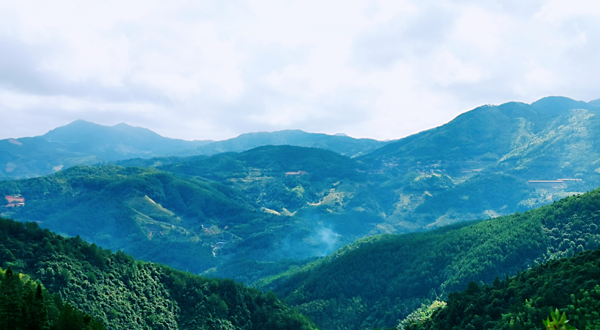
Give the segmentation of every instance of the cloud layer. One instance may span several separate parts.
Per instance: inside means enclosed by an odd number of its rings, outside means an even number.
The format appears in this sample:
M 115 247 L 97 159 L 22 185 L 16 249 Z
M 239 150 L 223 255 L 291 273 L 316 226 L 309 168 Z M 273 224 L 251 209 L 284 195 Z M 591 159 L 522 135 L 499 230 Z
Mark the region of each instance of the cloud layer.
M 344 132 L 352 136 L 392 140 L 439 125 L 478 105 L 517 101 L 531 102 L 548 95 L 561 95 L 586 101 L 600 97 L 600 5 L 593 1 L 449 1 L 311 1 L 86 1 L 51 1 L 0 2 L 0 114 L 2 118 L 0 138 L 33 136 L 80 118 L 103 124 L 127 123 L 149 128 L 165 136 L 189 139 L 224 139 L 246 132 L 299 128 L 307 131 L 331 133 Z

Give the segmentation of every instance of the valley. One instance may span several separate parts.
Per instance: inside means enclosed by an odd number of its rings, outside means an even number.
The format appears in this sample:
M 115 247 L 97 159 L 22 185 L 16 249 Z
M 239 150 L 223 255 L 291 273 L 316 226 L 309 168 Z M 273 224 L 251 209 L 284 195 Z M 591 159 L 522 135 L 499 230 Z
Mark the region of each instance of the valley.
M 599 102 L 582 102 L 560 97 L 549 97 L 530 104 L 512 102 L 496 106 L 482 106 L 462 114 L 445 125 L 390 142 L 294 131 L 245 134 L 226 141 L 188 141 L 167 139 L 148 130 L 122 125 L 107 127 L 79 121 L 37 137 L 0 141 L 0 196 L 6 197 L 0 216 L 36 224 L 77 242 L 81 240 L 151 263 L 162 263 L 179 270 L 216 278 L 230 278 L 275 294 L 325 330 L 394 327 L 414 310 L 437 300 L 447 300 L 452 292 L 464 290 L 471 282 L 488 283 L 544 263 L 600 247 L 599 219 L 600 147 L 596 139 L 600 132 Z M 14 259 L 0 261 L 20 271 L 28 269 Z M 106 315 L 99 317 L 106 323 L 114 322 Z M 49 289 L 62 290 L 45 282 Z

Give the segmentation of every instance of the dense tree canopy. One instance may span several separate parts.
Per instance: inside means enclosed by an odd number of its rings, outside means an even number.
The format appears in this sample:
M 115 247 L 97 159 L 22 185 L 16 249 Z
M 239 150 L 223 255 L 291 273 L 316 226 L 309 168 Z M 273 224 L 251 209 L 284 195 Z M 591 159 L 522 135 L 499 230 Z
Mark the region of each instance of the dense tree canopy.
M 130 256 L 120 251 L 113 253 L 86 242 L 79 237 L 65 238 L 49 231 L 40 229 L 36 223 L 22 223 L 0 218 L 0 267 L 11 267 L 11 271 L 19 271 L 39 281 L 52 292 L 58 294 L 66 303 L 94 317 L 111 329 L 203 329 L 290 329 L 307 330 L 315 328 L 309 320 L 294 309 L 290 309 L 273 294 L 246 287 L 231 280 L 211 279 L 176 270 L 162 265 L 136 261 Z
M 584 250 L 597 248 L 600 242 L 600 189 L 585 194 L 573 196 L 538 209 L 494 219 L 464 223 L 444 227 L 429 232 L 400 235 L 384 235 L 366 238 L 343 248 L 325 258 L 259 282 L 260 287 L 272 290 L 288 302 L 313 319 L 322 329 L 358 329 L 381 326 L 392 327 L 425 301 L 444 297 L 451 292 L 465 289 L 470 282 L 492 283 L 496 277 L 504 277 L 544 262 L 558 258 L 571 256 Z
M 18 330 L 69 330 L 73 329 L 82 330 L 105 330 L 104 325 L 90 316 L 75 309 L 68 303 L 64 303 L 60 297 L 49 293 L 41 283 L 33 281 L 26 275 L 14 272 L 10 267 L 5 271 L 0 268 L 0 328 Z
M 449 294 L 447 306 L 436 311 L 432 317 L 421 322 L 415 322 L 406 326 L 407 330 L 437 329 L 441 330 L 464 329 L 539 329 L 543 327 L 542 322 L 556 309 L 567 314 L 571 325 L 578 329 L 600 329 L 600 248 L 593 251 L 585 251 L 573 257 L 553 260 L 535 267 L 527 271 L 518 273 L 515 277 L 503 280 L 497 278 L 492 284 L 480 285 L 471 281 L 465 291 Z

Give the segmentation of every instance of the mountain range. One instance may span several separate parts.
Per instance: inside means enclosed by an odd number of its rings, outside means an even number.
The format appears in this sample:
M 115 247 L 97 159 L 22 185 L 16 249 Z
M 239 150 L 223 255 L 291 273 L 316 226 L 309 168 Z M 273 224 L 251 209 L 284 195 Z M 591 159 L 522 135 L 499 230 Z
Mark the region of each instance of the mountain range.
M 356 139 L 346 136 L 307 133 L 299 130 L 242 134 L 238 137 L 222 141 L 201 140 L 188 141 L 163 137 L 145 128 L 135 127 L 123 123 L 112 126 L 105 126 L 79 120 L 55 129 L 43 135 L 34 137 L 0 140 L 0 180 L 28 178 L 50 174 L 69 167 L 79 165 L 90 165 L 136 158 L 147 159 L 157 157 L 177 157 L 197 155 L 211 155 L 223 152 L 239 152 L 265 145 L 289 145 L 324 148 L 344 155 L 355 156 L 365 154 L 387 143 L 369 139 Z
M 0 215 L 22 221 L 33 221 L 70 239 L 85 254 L 84 261 L 68 260 L 84 267 L 95 262 L 112 263 L 112 259 L 135 264 L 123 251 L 141 259 L 215 277 L 229 277 L 275 293 L 307 315 L 323 330 L 392 327 L 424 310 L 437 323 L 432 301 L 448 299 L 454 313 L 464 313 L 450 292 L 467 289 L 466 299 L 479 292 L 471 283 L 495 283 L 496 290 L 510 285 L 508 277 L 524 270 L 600 246 L 600 190 L 600 148 L 595 138 L 600 132 L 599 101 L 585 102 L 551 96 L 530 104 L 512 102 L 496 106 L 483 106 L 463 114 L 446 124 L 399 140 L 384 142 L 293 131 L 248 134 L 226 141 L 187 141 L 167 139 L 147 130 L 123 125 L 107 127 L 79 121 L 54 130 L 41 137 L 0 141 L 0 164 L 7 164 L 0 192 L 8 197 Z M 120 311 L 107 313 L 105 307 L 85 307 L 83 289 L 97 271 L 91 269 L 77 275 L 76 286 L 64 292 L 56 283 L 71 283 L 70 268 L 59 266 L 45 286 L 71 300 L 81 310 L 107 323 L 124 321 Z M 229 300 L 214 290 L 204 296 L 212 307 L 225 300 L 225 307 L 210 311 L 210 322 L 190 314 L 168 317 L 132 314 L 150 320 L 147 326 L 192 325 L 231 327 L 239 321 L 228 318 Z M 50 256 L 63 236 L 45 236 L 30 224 L 22 230 L 47 241 L 28 253 L 21 242 L 0 250 L 0 261 L 16 270 L 41 272 L 30 267 L 44 246 Z M 459 326 L 480 329 L 506 324 L 489 318 L 488 327 L 473 316 L 478 314 L 464 314 L 469 321 Z M 522 295 L 509 312 L 524 315 L 514 311 L 530 303 L 533 309 L 546 306 Z M 81 242 L 81 238 L 119 252 L 114 255 Z M 210 284 L 205 280 L 192 280 L 196 289 Z M 296 314 L 297 326 L 311 327 Z M 179 287 L 168 295 L 184 295 Z M 492 309 L 482 301 L 470 304 Z M 131 280 L 116 273 L 109 276 Z M 267 300 L 277 305 L 274 295 Z
M 25 208 L 5 208 L 2 215 L 24 221 L 39 221 L 42 226 L 70 236 L 80 235 L 85 239 L 111 249 L 121 249 L 145 260 L 164 262 L 181 269 L 218 276 L 226 276 L 249 283 L 315 257 L 324 256 L 362 237 L 384 233 L 403 233 L 430 229 L 462 221 L 491 218 L 531 209 L 570 195 L 600 187 L 600 177 L 595 164 L 600 158 L 600 151 L 594 137 L 599 127 L 596 104 L 551 97 L 531 104 L 513 103 L 477 108 L 442 126 L 396 141 L 391 141 L 368 154 L 352 157 L 320 148 L 283 145 L 258 147 L 246 151 L 194 156 L 165 156 L 114 161 L 120 166 L 73 167 L 45 177 L 0 182 L 0 194 L 25 196 Z M 247 141 L 282 143 L 294 137 L 299 144 L 317 141 L 351 141 L 346 150 L 366 142 L 342 136 L 312 135 L 298 130 L 244 135 L 217 145 L 250 147 Z M 44 141 L 72 142 L 71 150 L 77 150 L 78 140 L 90 141 L 117 141 L 107 130 L 119 129 L 78 122 L 45 134 Z M 164 139 L 146 130 L 136 129 L 159 140 Z M 187 258 L 175 251 L 189 251 L 194 257 Z M 83 150 L 99 150 L 100 142 Z M 239 264 L 262 269 L 256 273 Z M 76 135 L 89 134 L 87 140 Z

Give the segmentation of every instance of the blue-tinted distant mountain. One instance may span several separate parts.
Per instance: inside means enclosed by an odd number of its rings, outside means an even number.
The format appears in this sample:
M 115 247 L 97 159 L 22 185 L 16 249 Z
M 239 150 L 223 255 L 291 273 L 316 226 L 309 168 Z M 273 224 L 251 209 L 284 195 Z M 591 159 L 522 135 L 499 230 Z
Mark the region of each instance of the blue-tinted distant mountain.
M 318 148 L 333 151 L 339 154 L 350 157 L 354 157 L 366 154 L 390 142 L 386 142 L 370 139 L 356 139 L 343 134 L 330 135 L 318 133 L 309 133 L 299 130 L 282 130 L 284 131 L 268 132 L 247 133 L 231 139 L 216 142 L 198 147 L 194 149 L 184 151 L 175 155 L 179 156 L 210 155 L 226 152 L 241 152 L 261 146 L 270 145 L 287 145 Z
M 584 192 L 600 186 L 600 147 L 595 137 L 600 135 L 600 108 L 591 103 L 576 101 L 562 97 L 549 97 L 530 104 L 512 102 L 497 106 L 483 106 L 463 114 L 447 124 L 397 141 L 393 141 L 369 154 L 353 158 L 352 167 L 347 160 L 334 158 L 329 154 L 296 147 L 257 148 L 239 154 L 229 153 L 193 158 L 174 157 L 144 161 L 124 161 L 121 165 L 152 166 L 181 175 L 213 180 L 232 186 L 263 207 L 285 214 L 289 212 L 304 216 L 316 206 L 325 213 L 318 214 L 337 233 L 356 235 L 381 232 L 403 232 L 440 226 L 461 221 L 493 217 L 537 207 L 578 192 Z M 286 176 L 274 170 L 280 161 L 315 156 L 320 165 L 296 164 L 283 172 L 304 171 L 310 176 Z M 242 138 L 213 143 L 205 148 L 224 143 L 244 142 Z M 248 134 L 244 137 L 258 139 L 262 134 Z M 272 138 L 284 132 L 263 133 Z M 307 134 L 300 131 L 285 131 L 286 134 Z M 531 180 L 549 180 L 540 184 L 527 182 Z M 326 168 L 338 168 L 321 176 Z M 306 182 L 296 182 L 291 178 L 301 178 Z M 369 224 L 378 224 L 374 230 Z
M 59 127 L 41 136 L 25 138 L 0 140 L 0 179 L 29 178 L 49 174 L 75 165 L 90 164 L 133 158 L 151 158 L 206 144 L 213 141 L 189 141 L 165 138 L 147 129 L 121 124 L 113 126 L 105 126 L 79 120 L 65 126 Z
M 530 143 L 536 136 L 554 128 L 553 126 L 569 124 L 569 118 L 573 116 L 573 110 L 580 109 L 592 115 L 600 111 L 600 103 L 589 103 L 578 101 L 563 97 L 547 97 L 531 104 L 511 102 L 496 106 L 482 106 L 462 114 L 446 124 L 390 143 L 361 158 L 365 160 L 382 162 L 391 161 L 401 164 L 407 164 L 418 161 L 422 162 L 441 161 L 454 162 L 467 160 L 472 161 L 480 161 L 497 160 L 514 150 Z M 593 124 L 597 125 L 600 119 L 594 118 Z
M 199 155 L 212 155 L 224 152 L 239 152 L 266 145 L 287 145 L 313 147 L 329 150 L 351 157 L 362 155 L 374 150 L 388 143 L 371 139 L 356 139 L 343 135 L 332 135 L 311 133 L 295 130 L 243 134 L 235 138 L 216 142 L 211 140 L 189 141 L 164 137 L 148 129 L 128 125 L 123 123 L 112 126 L 105 126 L 79 120 L 64 126 L 59 127 L 41 136 L 0 140 L 0 180 L 27 178 L 45 175 L 76 165 L 88 165 L 139 158 L 139 164 L 149 163 L 142 160 L 159 157 L 183 157 Z M 171 158 L 163 160 L 170 162 L 175 160 Z
M 600 158 L 600 143 L 597 138 L 600 133 L 600 103 L 596 101 L 588 103 L 561 97 L 547 97 L 531 104 L 511 102 L 497 106 L 483 106 L 462 114 L 447 124 L 408 137 L 391 143 L 359 159 L 374 166 L 399 171 L 418 168 L 445 172 L 454 177 L 466 172 L 483 171 L 509 173 L 527 180 L 545 180 L 563 178 L 574 178 L 583 179 L 591 184 L 590 190 L 600 185 L 600 166 L 597 162 Z
M 587 103 L 589 104 L 597 107 L 600 107 L 600 99 L 596 99 L 598 100 L 594 100 Z
M 393 186 L 397 201 L 391 217 L 403 221 L 407 219 L 414 223 L 433 226 L 471 219 L 492 217 L 539 206 L 574 193 L 588 191 L 600 186 L 600 116 L 600 107 L 597 101 L 587 103 L 563 97 L 547 97 L 531 104 L 511 102 L 496 106 L 486 105 L 460 115 L 445 125 L 415 134 L 389 144 L 357 159 L 371 168 L 373 172 L 385 173 L 392 178 L 387 185 Z M 528 183 L 541 180 L 546 182 Z
M 65 126 L 54 129 L 40 137 L 47 141 L 61 144 L 70 151 L 85 154 L 93 154 L 100 158 L 111 161 L 118 159 L 141 157 L 148 158 L 175 152 L 180 149 L 211 143 L 213 141 L 189 141 L 164 137 L 146 128 L 134 127 L 123 123 L 112 126 L 105 126 L 79 120 Z

